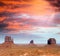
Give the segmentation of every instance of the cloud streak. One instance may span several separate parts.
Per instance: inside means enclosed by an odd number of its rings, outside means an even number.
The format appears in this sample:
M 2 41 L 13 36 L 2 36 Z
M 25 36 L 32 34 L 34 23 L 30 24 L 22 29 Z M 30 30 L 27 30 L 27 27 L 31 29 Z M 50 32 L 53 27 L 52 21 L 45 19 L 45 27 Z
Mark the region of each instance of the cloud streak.
M 16 14 L 16 13 L 5 11 L 1 12 L 0 13 L 0 17 L 11 17 Z
M 7 4 L 1 1 L 0 2 L 0 7 L 5 7 L 9 9 L 14 9 L 19 8 L 23 8 L 31 6 L 30 4 Z
M 0 1 L 0 7 L 3 7 L 7 5 L 3 2 L 1 1 Z
M 2 1 L 4 0 L 0 1 L 0 31 L 4 33 L 6 33 L 11 32 L 9 33 L 14 32 L 19 32 L 24 30 L 29 31 L 27 30 L 31 31 L 29 30 L 34 30 L 34 27 L 56 27 L 57 24 L 60 24 L 60 18 L 59 20 L 60 16 L 55 15 L 57 16 L 55 18 L 51 17 L 52 15 L 51 16 L 52 12 L 50 15 L 50 13 L 48 10 L 49 14 L 48 14 L 46 10 L 47 10 L 46 7 L 48 7 L 48 3 L 45 1 L 46 2 L 42 1 L 43 0 L 39 1 L 35 0 L 34 2 L 31 0 L 11 0 L 7 1 L 9 0 L 4 1 L 6 0 Z M 43 14 L 42 15 L 41 17 L 41 12 L 42 10 L 42 13 L 45 13 Z M 43 2 L 43 4 L 41 3 Z
M 58 11 L 60 11 L 60 0 L 45 0 L 49 2 L 51 6 L 56 7 L 54 8 Z
M 32 0 L 1 0 L 4 1 L 11 1 L 22 2 L 22 1 L 27 2 L 34 1 Z

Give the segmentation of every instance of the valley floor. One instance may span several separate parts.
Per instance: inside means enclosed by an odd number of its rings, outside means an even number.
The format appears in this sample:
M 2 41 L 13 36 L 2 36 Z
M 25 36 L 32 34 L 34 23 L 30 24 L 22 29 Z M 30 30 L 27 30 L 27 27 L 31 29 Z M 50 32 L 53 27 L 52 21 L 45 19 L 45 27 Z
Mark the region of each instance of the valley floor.
M 60 46 L 48 46 L 46 45 L 47 46 L 42 46 L 38 47 L 40 46 L 35 46 L 23 45 L 13 45 L 10 47 L 0 46 L 0 56 L 60 56 Z

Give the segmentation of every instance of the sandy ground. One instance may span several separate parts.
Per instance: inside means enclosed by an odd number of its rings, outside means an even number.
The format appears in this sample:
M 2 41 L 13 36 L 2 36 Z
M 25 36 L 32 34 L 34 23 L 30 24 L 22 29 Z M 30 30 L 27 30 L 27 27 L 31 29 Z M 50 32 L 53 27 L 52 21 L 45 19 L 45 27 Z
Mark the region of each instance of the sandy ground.
M 0 45 L 0 56 L 60 56 L 60 46 L 37 46 L 25 45 L 12 45 L 8 46 L 4 45 Z

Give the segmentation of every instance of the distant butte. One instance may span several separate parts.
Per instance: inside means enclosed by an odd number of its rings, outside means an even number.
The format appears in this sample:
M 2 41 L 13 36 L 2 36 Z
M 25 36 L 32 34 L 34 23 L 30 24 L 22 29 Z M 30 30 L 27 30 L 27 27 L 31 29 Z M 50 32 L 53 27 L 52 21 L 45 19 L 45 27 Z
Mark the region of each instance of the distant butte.
M 56 40 L 54 38 L 50 38 L 50 40 L 49 38 L 47 44 L 50 45 L 56 45 Z
M 5 40 L 3 44 L 5 48 L 6 47 L 12 47 L 10 46 L 14 44 L 13 40 L 10 36 L 5 36 Z

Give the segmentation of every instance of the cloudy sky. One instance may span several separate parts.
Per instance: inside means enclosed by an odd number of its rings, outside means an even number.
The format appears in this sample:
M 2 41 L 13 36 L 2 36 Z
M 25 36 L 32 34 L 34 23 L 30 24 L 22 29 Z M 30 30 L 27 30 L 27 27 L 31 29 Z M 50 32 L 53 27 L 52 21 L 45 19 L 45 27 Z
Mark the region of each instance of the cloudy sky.
M 34 40 L 35 43 L 41 43 L 46 44 L 48 39 L 51 38 L 55 38 L 57 41 L 57 43 L 60 43 L 60 1 L 57 2 L 57 0 L 50 0 L 52 1 L 48 0 L 1 0 L 0 3 L 0 43 L 4 42 L 4 37 L 7 36 L 11 36 L 14 40 L 15 43 L 29 43 L 30 40 Z

